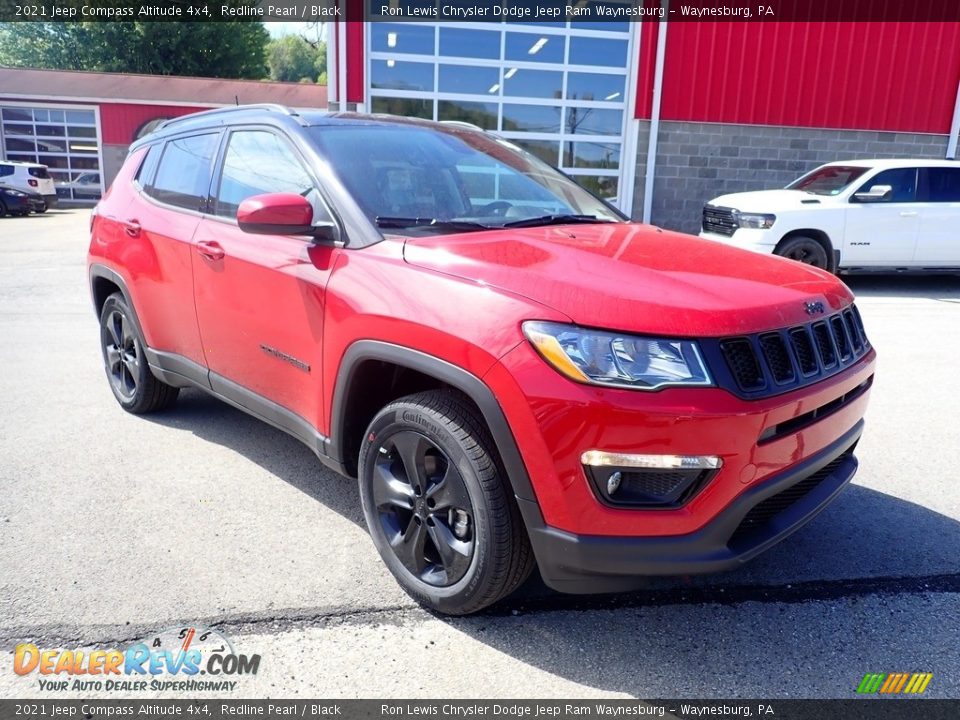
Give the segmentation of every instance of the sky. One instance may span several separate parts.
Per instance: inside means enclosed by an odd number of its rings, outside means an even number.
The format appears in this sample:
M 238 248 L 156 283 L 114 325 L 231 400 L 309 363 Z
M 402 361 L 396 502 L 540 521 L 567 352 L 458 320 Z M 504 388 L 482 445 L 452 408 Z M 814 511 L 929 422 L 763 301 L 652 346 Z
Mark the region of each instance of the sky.
M 286 22 L 266 22 L 265 25 L 272 38 L 281 37 L 285 35 L 294 34 L 301 35 L 312 41 L 322 40 L 326 40 L 326 23 Z M 321 36 L 318 38 L 318 32 Z

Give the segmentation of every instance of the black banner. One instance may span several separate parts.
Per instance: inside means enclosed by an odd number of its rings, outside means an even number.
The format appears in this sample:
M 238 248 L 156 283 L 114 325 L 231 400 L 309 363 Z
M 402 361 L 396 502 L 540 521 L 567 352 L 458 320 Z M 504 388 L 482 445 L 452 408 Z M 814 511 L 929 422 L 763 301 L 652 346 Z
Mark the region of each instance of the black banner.
M 206 22 L 229 21 L 294 22 L 335 22 L 346 20 L 405 22 L 441 21 L 452 22 L 553 22 L 614 23 L 648 21 L 693 22 L 864 21 L 909 22 L 937 22 L 960 21 L 960 3 L 953 0 L 768 0 L 759 3 L 753 0 L 590 0 L 180 0 L 0 0 L 0 22 Z
M 170 720 L 284 718 L 327 719 L 337 717 L 406 720 L 413 718 L 461 718 L 465 720 L 512 720 L 519 718 L 534 720 L 577 718 L 673 718 L 685 720 L 739 720 L 743 718 L 781 720 L 902 720 L 906 719 L 953 720 L 960 716 L 960 700 L 925 700 L 917 699 L 794 700 L 489 700 L 221 700 L 0 700 L 0 716 L 4 720 L 74 718 L 78 720 L 96 720 L 100 718 L 166 718 Z

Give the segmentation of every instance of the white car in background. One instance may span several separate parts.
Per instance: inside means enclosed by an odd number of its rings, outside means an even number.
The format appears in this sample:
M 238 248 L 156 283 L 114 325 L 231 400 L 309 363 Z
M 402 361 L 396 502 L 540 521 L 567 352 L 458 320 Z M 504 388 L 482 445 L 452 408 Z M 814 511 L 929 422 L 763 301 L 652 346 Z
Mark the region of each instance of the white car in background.
M 46 203 L 46 208 L 56 207 L 58 198 L 53 180 L 50 176 L 46 165 L 13 161 L 0 160 L 0 183 L 30 193 L 38 193 L 43 196 Z
M 700 237 L 759 252 L 776 254 L 836 272 L 874 270 L 960 272 L 960 163 L 947 160 L 902 159 L 836 162 L 821 166 L 782 189 L 730 194 L 714 198 L 704 207 Z

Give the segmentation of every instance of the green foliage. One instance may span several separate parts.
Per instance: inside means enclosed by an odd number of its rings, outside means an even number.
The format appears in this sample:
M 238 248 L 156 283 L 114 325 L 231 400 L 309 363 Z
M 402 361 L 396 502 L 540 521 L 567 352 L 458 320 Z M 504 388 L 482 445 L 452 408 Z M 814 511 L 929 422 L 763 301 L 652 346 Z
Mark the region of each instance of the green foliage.
M 0 66 L 232 78 L 263 78 L 266 72 L 266 48 L 269 36 L 261 22 L 238 21 L 234 22 L 42 22 L 0 23 Z
M 320 75 L 326 73 L 326 47 L 324 43 L 312 44 L 299 35 L 288 35 L 270 41 L 267 47 L 267 63 L 269 70 L 269 79 L 276 81 L 301 82 L 305 80 L 312 82 Z

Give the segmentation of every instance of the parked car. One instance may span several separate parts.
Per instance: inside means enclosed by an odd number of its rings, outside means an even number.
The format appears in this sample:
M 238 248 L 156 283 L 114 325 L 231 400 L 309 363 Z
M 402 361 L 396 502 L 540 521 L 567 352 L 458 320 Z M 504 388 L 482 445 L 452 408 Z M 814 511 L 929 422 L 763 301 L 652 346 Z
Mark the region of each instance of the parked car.
M 56 183 L 56 189 L 58 196 L 64 199 L 75 199 L 79 200 L 92 199 L 98 199 L 102 196 L 100 176 L 99 173 L 93 172 L 79 174 L 74 180 Z
M 45 204 L 44 210 L 57 206 L 57 196 L 53 181 L 49 175 L 47 166 L 39 164 L 0 160 L 0 183 L 4 184 L 25 192 L 39 193 L 43 197 Z
M 37 193 L 21 190 L 0 182 L 0 218 L 7 214 L 25 216 L 31 212 L 44 213 L 47 206 L 42 196 Z
M 954 229 L 960 221 L 960 164 L 946 160 L 901 159 L 836 162 L 821 166 L 788 185 L 785 189 L 729 194 L 711 200 L 703 209 L 701 237 L 757 252 L 772 253 L 834 271 L 888 270 L 960 272 L 960 245 L 956 242 Z
M 109 386 L 122 409 L 141 414 L 170 407 L 182 387 L 197 387 L 301 439 L 330 468 L 359 480 L 360 501 L 375 547 L 399 583 L 416 601 L 447 614 L 473 613 L 513 592 L 537 563 L 547 585 L 565 592 L 606 592 L 638 587 L 642 576 L 711 572 L 738 566 L 804 525 L 836 496 L 858 468 L 854 454 L 874 374 L 875 356 L 848 287 L 824 271 L 637 224 L 530 154 L 482 131 L 419 120 L 351 114 L 296 113 L 276 106 L 242 106 L 177 118 L 135 143 L 110 190 L 93 212 L 88 272 Z

